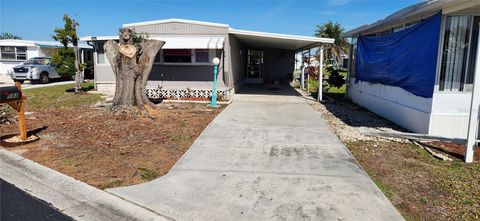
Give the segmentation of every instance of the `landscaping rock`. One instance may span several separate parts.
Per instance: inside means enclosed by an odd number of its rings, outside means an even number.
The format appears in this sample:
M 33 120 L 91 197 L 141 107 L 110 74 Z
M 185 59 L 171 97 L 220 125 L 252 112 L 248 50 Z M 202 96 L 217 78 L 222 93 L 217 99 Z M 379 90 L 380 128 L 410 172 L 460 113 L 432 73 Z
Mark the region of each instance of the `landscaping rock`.
M 343 142 L 358 141 L 369 141 L 382 140 L 398 142 L 408 142 L 408 140 L 402 139 L 372 137 L 364 134 L 367 132 L 405 132 L 404 129 L 381 117 L 353 103 L 347 102 L 325 102 L 319 103 L 314 99 L 308 97 L 307 101 L 314 109 L 322 114 L 322 116 Z M 297 90 L 305 96 L 308 96 L 303 91 Z

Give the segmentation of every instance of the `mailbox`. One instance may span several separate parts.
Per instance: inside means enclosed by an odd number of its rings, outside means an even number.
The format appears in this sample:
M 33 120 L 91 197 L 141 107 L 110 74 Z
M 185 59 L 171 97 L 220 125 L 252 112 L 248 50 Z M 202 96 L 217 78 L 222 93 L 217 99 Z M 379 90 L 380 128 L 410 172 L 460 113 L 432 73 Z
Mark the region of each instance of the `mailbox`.
M 24 141 L 27 139 L 27 135 L 25 115 L 25 107 L 24 100 L 27 98 L 22 95 L 22 90 L 21 85 L 19 82 L 15 82 L 15 86 L 12 86 L 0 87 L 0 103 L 5 103 L 7 104 L 16 110 L 17 110 L 18 114 L 18 120 L 21 140 Z
M 14 86 L 9 86 L 5 87 L 0 87 L 0 103 L 5 103 L 11 101 L 17 101 L 22 99 L 22 94 L 18 87 Z

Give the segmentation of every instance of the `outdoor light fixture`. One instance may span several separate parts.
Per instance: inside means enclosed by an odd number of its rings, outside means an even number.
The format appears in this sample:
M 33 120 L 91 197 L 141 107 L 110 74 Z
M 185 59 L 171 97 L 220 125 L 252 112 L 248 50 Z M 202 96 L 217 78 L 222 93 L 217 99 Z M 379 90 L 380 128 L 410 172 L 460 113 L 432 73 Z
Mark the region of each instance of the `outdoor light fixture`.
M 220 63 L 220 59 L 216 57 L 212 60 L 212 62 L 214 65 L 214 77 L 212 93 L 212 98 L 211 102 L 209 106 L 216 107 L 218 107 L 217 102 L 217 80 L 218 66 Z

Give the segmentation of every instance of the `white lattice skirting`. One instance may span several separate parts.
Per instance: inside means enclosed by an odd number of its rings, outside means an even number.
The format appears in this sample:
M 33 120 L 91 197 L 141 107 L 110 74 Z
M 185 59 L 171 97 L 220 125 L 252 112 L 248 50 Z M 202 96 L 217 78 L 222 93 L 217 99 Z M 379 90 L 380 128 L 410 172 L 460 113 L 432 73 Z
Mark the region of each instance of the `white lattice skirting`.
M 151 88 L 147 88 L 146 90 L 149 98 L 154 99 L 170 99 L 193 98 L 206 98 L 211 99 L 212 95 L 212 89 L 165 89 Z M 217 95 L 218 99 L 225 101 L 231 101 L 231 89 L 217 89 Z

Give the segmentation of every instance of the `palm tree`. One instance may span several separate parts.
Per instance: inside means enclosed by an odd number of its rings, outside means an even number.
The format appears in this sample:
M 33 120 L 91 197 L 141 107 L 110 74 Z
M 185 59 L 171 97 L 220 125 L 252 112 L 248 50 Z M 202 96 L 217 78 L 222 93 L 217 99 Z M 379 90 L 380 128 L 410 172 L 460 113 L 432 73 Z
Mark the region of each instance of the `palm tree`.
M 348 50 L 349 45 L 345 39 L 340 36 L 344 33 L 344 28 L 338 23 L 333 23 L 332 21 L 328 21 L 328 22 L 322 25 L 317 25 L 317 29 L 315 31 L 315 36 L 317 37 L 330 38 L 335 39 L 334 45 L 328 48 L 327 48 L 325 52 L 326 60 L 330 60 L 332 59 L 338 62 L 339 61 L 341 60 L 341 55 L 342 53 L 346 53 Z

